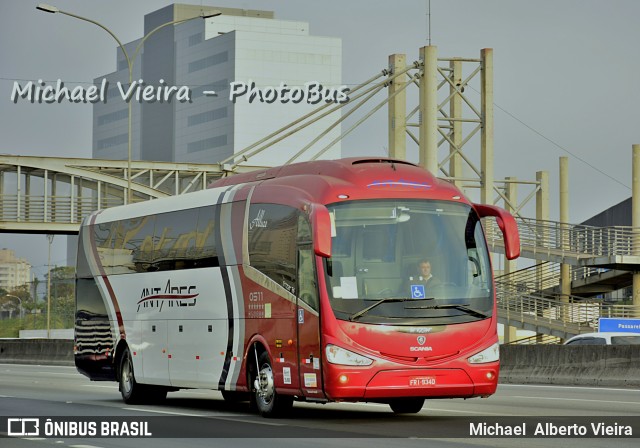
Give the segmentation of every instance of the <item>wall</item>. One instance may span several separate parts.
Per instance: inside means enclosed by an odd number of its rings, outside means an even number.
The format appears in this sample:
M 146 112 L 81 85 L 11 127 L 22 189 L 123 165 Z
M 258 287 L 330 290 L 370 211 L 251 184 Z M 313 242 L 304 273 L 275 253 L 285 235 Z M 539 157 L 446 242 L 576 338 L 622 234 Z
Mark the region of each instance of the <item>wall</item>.
M 0 339 L 0 363 L 31 364 L 62 365 L 74 366 L 73 349 L 73 341 L 64 339 Z
M 591 386 L 614 387 L 640 387 L 640 345 L 612 346 L 580 346 L 544 345 L 501 345 L 500 350 L 501 363 L 500 382 L 505 383 L 532 384 L 549 384 Z

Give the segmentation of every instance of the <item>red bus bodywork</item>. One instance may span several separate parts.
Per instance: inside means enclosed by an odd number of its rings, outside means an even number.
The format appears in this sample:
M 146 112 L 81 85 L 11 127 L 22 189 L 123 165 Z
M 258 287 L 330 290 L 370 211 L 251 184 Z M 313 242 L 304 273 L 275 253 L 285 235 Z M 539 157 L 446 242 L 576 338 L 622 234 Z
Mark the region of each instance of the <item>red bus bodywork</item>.
M 145 395 L 183 388 L 202 387 L 222 390 L 228 396 L 265 389 L 262 397 L 267 402 L 276 396 L 285 403 L 290 399 L 313 401 L 368 401 L 390 403 L 395 410 L 416 412 L 416 407 L 393 407 L 410 399 L 487 397 L 495 392 L 499 373 L 496 301 L 492 277 L 489 281 L 490 303 L 484 318 L 473 318 L 473 312 L 443 311 L 442 319 L 387 322 L 379 315 L 359 317 L 352 309 L 340 317 L 333 300 L 353 308 L 356 302 L 350 299 L 346 282 L 357 274 L 343 275 L 327 272 L 335 238 L 335 212 L 341 206 L 405 200 L 410 204 L 435 203 L 467 210 L 476 217 L 495 216 L 504 235 L 505 252 L 510 260 L 520 255 L 517 228 L 512 216 L 497 207 L 471 204 L 455 186 L 439 179 L 412 163 L 384 158 L 350 158 L 337 160 L 306 162 L 222 178 L 209 187 L 217 194 L 220 210 L 216 216 L 217 257 L 204 272 L 197 264 L 177 273 L 169 269 L 184 268 L 185 259 L 167 269 L 168 281 L 185 289 L 171 295 L 151 294 L 158 280 L 166 260 L 158 261 L 152 271 L 143 261 L 134 264 L 151 288 L 126 295 L 136 276 L 110 274 L 102 263 L 100 242 L 93 236 L 102 217 L 98 211 L 82 225 L 79 260 L 79 286 L 78 307 L 76 314 L 76 364 L 81 372 L 95 380 L 119 380 L 125 401 L 132 401 L 129 388 L 144 386 Z M 254 266 L 253 248 L 266 246 L 256 233 L 269 226 L 271 206 L 297 210 L 299 222 L 308 221 L 310 231 L 307 240 L 298 234 L 298 265 L 293 276 L 276 283 Z M 110 222 L 124 222 L 130 210 L 141 210 L 130 216 L 151 216 L 179 202 L 181 197 L 154 201 L 155 211 L 147 212 L 141 204 L 121 207 L 122 211 L 104 211 Z M 97 318 L 83 308 L 84 292 L 97 288 L 105 305 L 104 317 Z M 227 336 L 214 351 L 209 341 L 196 339 L 191 347 L 188 337 L 199 338 L 190 328 L 201 323 L 203 328 Z M 99 321 L 110 330 L 109 343 L 102 343 L 99 349 L 87 350 Z M 310 280 L 303 271 L 304 254 L 312 253 L 314 278 Z M 349 360 L 345 363 L 331 362 L 327 354 L 334 348 Z M 157 326 L 167 332 L 166 343 L 154 339 Z M 372 273 L 366 281 L 384 285 L 385 280 Z M 202 273 L 219 279 L 205 287 Z M 200 205 L 207 192 L 196 193 Z M 467 254 L 455 255 L 466 263 Z M 310 298 L 302 297 L 305 290 L 311 291 Z M 268 256 L 269 249 L 260 249 L 262 255 Z M 358 213 L 346 214 L 356 221 Z M 138 302 L 137 309 L 126 301 Z M 133 254 L 134 262 L 143 257 Z M 83 262 L 91 268 L 80 269 Z M 277 240 L 270 243 L 278 250 Z

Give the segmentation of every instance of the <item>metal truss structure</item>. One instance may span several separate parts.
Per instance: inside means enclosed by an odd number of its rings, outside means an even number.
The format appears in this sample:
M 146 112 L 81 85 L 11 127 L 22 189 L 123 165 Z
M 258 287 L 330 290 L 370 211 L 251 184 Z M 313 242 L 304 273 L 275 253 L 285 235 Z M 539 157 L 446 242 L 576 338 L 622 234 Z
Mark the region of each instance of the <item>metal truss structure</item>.
M 21 233 L 76 234 L 83 218 L 94 210 L 127 204 L 127 161 L 90 159 L 0 155 L 0 232 Z M 201 190 L 214 180 L 227 174 L 219 164 L 198 164 L 163 162 L 133 161 L 132 166 L 132 199 L 136 202 Z M 258 167 L 237 167 L 236 172 L 251 170 Z

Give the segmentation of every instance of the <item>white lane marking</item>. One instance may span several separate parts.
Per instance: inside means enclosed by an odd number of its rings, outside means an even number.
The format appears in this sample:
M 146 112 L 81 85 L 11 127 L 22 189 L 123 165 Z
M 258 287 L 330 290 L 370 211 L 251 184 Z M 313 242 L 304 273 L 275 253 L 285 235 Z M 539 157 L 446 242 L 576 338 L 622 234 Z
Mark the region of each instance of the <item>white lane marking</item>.
M 635 402 L 613 401 L 598 400 L 586 399 L 573 399 L 569 398 L 547 397 L 543 397 L 521 396 L 513 396 L 512 398 L 534 399 L 543 400 L 548 400 L 571 401 L 590 402 L 599 403 L 603 403 L 626 404 L 633 404 L 638 405 L 640 402 Z
M 0 395 L 0 398 L 15 398 L 14 396 L 2 395 Z
M 26 367 L 42 367 L 58 369 L 71 369 L 75 370 L 77 368 L 74 366 L 65 366 L 47 365 L 25 364 L 16 363 L 14 364 L 0 363 L 0 367 L 13 367 L 17 366 Z M 33 369 L 39 371 L 42 369 Z
M 609 391 L 633 392 L 638 393 L 640 390 L 635 389 L 613 388 L 597 387 L 575 386 L 546 385 L 537 385 L 515 384 L 499 384 L 498 389 L 505 387 L 545 388 L 566 389 L 584 389 L 588 390 Z
M 253 420 L 238 419 L 238 418 L 213 415 L 182 413 L 170 411 L 165 411 L 153 410 L 138 408 L 124 407 L 123 410 L 147 412 L 180 416 L 186 416 L 207 418 L 214 419 L 230 421 L 234 421 L 247 423 L 264 425 L 271 426 L 286 426 L 283 424 L 265 422 Z
M 6 373 L 26 375 L 40 375 L 44 374 L 49 375 L 54 375 L 74 377 L 74 378 L 79 377 L 85 377 L 78 373 L 63 373 L 57 372 L 35 371 L 29 371 L 11 370 L 7 370 Z
M 182 413 L 170 411 L 164 411 L 154 410 L 139 408 L 124 407 L 120 409 L 126 410 L 155 413 L 164 414 L 183 416 L 196 417 L 209 417 L 206 415 L 202 414 Z
M 427 405 L 424 410 L 428 412 L 433 411 L 449 412 L 454 413 L 470 414 L 483 415 L 487 415 L 504 416 L 504 413 L 498 413 L 480 412 L 468 411 L 454 410 L 438 408 L 433 408 Z
M 25 438 L 27 437 L 21 439 L 24 439 L 22 440 L 37 441 L 46 440 L 46 438 L 37 437 L 29 438 Z
M 236 418 L 228 418 L 222 417 L 212 416 L 208 418 L 211 418 L 221 420 L 237 422 L 241 422 L 245 423 L 256 424 L 271 426 L 284 426 L 286 425 L 282 424 L 267 422 L 253 420 L 249 420 Z
M 118 385 L 117 384 L 109 385 L 100 385 L 89 384 L 85 385 L 81 385 L 84 387 L 101 388 L 117 389 L 118 387 Z

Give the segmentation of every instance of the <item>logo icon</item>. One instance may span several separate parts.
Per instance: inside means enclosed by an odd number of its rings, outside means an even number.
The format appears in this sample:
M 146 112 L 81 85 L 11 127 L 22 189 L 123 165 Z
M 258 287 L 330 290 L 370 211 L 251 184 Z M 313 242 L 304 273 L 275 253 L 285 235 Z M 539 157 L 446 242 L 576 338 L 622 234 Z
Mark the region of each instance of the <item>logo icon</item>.
M 258 212 L 257 216 L 250 222 L 249 226 L 249 230 L 253 230 L 255 228 L 267 228 L 269 222 L 263 219 L 265 215 L 266 211 L 264 209 L 260 209 Z
M 417 343 L 420 345 L 424 345 L 424 344 L 426 341 L 426 337 L 422 335 L 421 335 L 417 337 Z
M 39 426 L 40 422 L 38 418 L 9 418 L 7 423 L 8 428 L 7 435 L 11 437 L 38 436 L 40 435 Z

